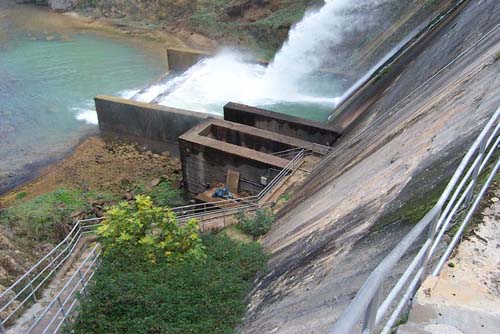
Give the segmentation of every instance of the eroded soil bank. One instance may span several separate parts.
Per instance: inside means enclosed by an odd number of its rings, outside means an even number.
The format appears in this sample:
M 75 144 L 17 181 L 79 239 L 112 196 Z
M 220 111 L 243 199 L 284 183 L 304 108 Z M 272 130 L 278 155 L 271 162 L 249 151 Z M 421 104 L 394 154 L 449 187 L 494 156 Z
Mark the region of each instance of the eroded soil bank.
M 6 286 L 25 271 L 37 259 L 46 253 L 67 234 L 72 224 L 79 219 L 102 216 L 106 207 L 122 200 L 132 200 L 135 195 L 157 193 L 162 196 L 180 197 L 181 192 L 177 190 L 180 186 L 180 161 L 167 153 L 161 154 L 154 154 L 148 151 L 144 152 L 134 145 L 106 142 L 98 137 L 89 137 L 76 147 L 73 153 L 66 158 L 42 171 L 38 178 L 0 197 L 0 240 L 1 256 L 0 267 L 1 285 Z M 181 197 L 175 200 L 183 201 Z

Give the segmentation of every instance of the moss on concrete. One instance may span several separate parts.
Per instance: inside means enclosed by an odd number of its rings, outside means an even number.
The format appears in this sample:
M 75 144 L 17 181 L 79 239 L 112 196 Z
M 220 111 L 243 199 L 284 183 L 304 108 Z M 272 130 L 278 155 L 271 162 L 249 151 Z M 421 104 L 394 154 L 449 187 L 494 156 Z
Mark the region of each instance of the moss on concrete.
M 396 222 L 401 222 L 406 224 L 415 225 L 423 218 L 428 211 L 430 211 L 437 202 L 440 196 L 446 187 L 448 179 L 442 181 L 431 190 L 430 191 L 415 197 L 405 202 L 404 204 L 394 211 L 381 217 L 373 228 L 373 232 L 379 231 L 386 226 Z

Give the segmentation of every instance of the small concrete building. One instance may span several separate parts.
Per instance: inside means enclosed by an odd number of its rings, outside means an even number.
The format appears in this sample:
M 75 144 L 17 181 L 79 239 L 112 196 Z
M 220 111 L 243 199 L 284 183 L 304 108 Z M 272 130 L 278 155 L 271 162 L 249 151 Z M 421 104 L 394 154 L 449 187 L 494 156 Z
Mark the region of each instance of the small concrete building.
M 290 157 L 285 158 L 279 153 L 297 149 L 305 149 L 318 156 L 328 153 L 327 147 L 299 139 L 244 125 L 214 118 L 210 118 L 194 127 L 179 137 L 179 144 L 185 189 L 192 194 L 199 194 L 210 188 L 213 183 L 225 183 L 228 172 L 232 170 L 239 172 L 239 187 L 238 192 L 245 192 L 254 195 L 261 191 L 267 183 L 289 163 Z

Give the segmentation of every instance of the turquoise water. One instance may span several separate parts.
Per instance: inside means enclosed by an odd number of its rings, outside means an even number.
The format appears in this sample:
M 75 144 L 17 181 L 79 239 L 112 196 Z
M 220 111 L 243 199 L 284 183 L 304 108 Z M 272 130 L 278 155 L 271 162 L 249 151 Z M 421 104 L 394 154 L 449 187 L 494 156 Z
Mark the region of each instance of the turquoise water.
M 126 95 L 128 90 L 139 89 L 160 76 L 165 71 L 160 55 L 153 57 L 151 52 L 123 40 L 99 36 L 91 33 L 78 33 L 70 35 L 46 34 L 34 35 L 21 31 L 9 32 L 8 37 L 0 40 L 0 192 L 37 166 L 49 160 L 56 159 L 76 145 L 81 138 L 96 131 L 95 118 L 93 99 L 97 94 Z

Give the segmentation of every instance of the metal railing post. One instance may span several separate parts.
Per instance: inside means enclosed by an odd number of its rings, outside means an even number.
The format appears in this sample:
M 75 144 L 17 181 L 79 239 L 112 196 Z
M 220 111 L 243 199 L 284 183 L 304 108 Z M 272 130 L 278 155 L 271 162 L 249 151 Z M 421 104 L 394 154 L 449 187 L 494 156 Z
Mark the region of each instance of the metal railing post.
M 369 334 L 374 333 L 375 328 L 376 324 L 376 318 L 382 297 L 383 283 L 377 289 L 377 291 L 370 302 L 367 309 L 365 311 L 362 330 L 362 334 Z
M 1 318 L 0 320 L 0 334 L 6 334 L 6 332 L 5 328 L 3 324 L 3 320 Z
M 87 296 L 86 285 L 83 274 L 82 275 L 81 269 L 78 269 L 78 273 L 80 278 L 81 286 L 82 284 L 82 289 L 84 296 Z
M 35 290 L 33 288 L 33 283 L 31 278 L 31 274 L 30 273 L 27 277 L 29 281 L 29 283 L 31 294 L 35 303 L 38 301 L 36 295 Z
M 472 186 L 469 192 L 466 197 L 465 202 L 466 204 L 470 204 L 473 198 L 475 188 L 479 174 L 480 166 L 481 168 L 481 163 L 477 163 L 475 167 L 474 168 L 471 178 L 472 178 Z M 479 161 L 482 161 L 486 150 L 486 144 L 488 137 L 484 136 L 483 140 L 481 141 L 479 151 L 478 153 Z
M 431 242 L 431 246 L 432 245 L 435 239 L 437 231 L 439 219 L 441 215 L 442 209 L 443 208 L 439 207 L 436 212 L 429 227 L 429 229 L 427 239 L 432 241 Z M 424 267 L 428 264 L 427 263 L 432 255 L 431 251 L 432 247 L 429 247 L 424 257 L 423 256 L 424 261 L 423 265 Z
M 68 327 L 70 324 L 65 310 L 63 304 L 60 299 L 60 297 L 58 297 L 57 300 L 60 307 L 60 310 L 63 316 L 64 321 Z

